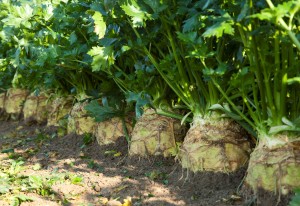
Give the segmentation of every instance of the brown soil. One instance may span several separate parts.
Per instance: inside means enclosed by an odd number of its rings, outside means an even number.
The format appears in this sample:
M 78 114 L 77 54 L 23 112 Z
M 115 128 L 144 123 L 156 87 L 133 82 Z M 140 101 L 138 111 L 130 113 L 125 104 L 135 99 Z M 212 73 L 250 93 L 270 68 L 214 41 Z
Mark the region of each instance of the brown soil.
M 239 190 L 242 184 L 245 173 L 245 167 L 234 173 L 228 174 L 205 172 L 199 172 L 195 174 L 182 169 L 179 163 L 175 162 L 173 158 L 153 157 L 149 158 L 129 157 L 127 143 L 124 138 L 119 138 L 115 145 L 99 146 L 95 140 L 85 146 L 82 136 L 71 134 L 61 137 L 57 137 L 57 128 L 34 125 L 27 125 L 23 123 L 0 121 L 0 151 L 13 147 L 16 155 L 24 158 L 26 167 L 21 173 L 25 175 L 36 175 L 44 177 L 54 174 L 61 174 L 76 175 L 82 177 L 82 181 L 79 185 L 72 183 L 68 180 L 54 184 L 51 188 L 53 194 L 49 196 L 44 196 L 33 193 L 25 194 L 35 199 L 31 202 L 23 202 L 21 206 L 58 205 L 117 205 L 125 199 L 132 201 L 132 205 L 164 205 L 175 206 L 186 205 L 209 206 L 248 205 L 254 198 L 250 195 L 243 197 Z M 8 161 L 8 153 L 0 153 L 0 163 Z M 0 205 L 10 205 L 0 195 Z M 277 198 L 270 203 L 267 205 L 276 205 Z M 40 165 L 40 169 L 33 169 L 38 164 Z M 278 205 L 287 205 L 286 201 Z M 30 149 L 35 152 L 27 153 Z

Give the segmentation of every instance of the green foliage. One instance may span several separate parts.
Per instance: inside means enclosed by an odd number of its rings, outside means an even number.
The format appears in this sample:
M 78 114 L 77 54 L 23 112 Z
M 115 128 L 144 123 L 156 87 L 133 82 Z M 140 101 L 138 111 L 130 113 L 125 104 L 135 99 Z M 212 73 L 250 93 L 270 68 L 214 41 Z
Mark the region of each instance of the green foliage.
M 141 117 L 143 113 L 143 109 L 142 108 L 147 105 L 149 106 L 151 103 L 150 98 L 147 94 L 143 94 L 143 92 L 136 94 L 132 92 L 129 92 L 128 91 L 126 100 L 128 103 L 135 102 L 135 111 L 137 118 L 139 118 Z
M 147 7 L 159 13 L 167 7 L 158 1 L 153 2 L 147 1 L 142 5 L 137 1 L 120 1 L 109 4 L 109 2 L 103 2 L 101 8 L 105 8 L 99 12 L 96 10 L 93 16 L 96 33 L 98 28 L 104 28 L 104 23 L 106 30 L 104 36 L 99 36 L 100 38 L 99 45 L 92 48 L 88 53 L 89 55 L 93 57 L 93 64 L 92 62 L 93 71 L 101 71 L 105 72 L 107 76 L 114 80 L 121 90 L 129 97 L 133 94 L 137 95 L 142 94 L 143 98 L 146 97 L 152 100 L 152 104 L 157 108 L 163 105 L 170 108 L 170 102 L 173 97 L 172 95 L 168 100 L 165 93 L 167 92 L 166 84 L 158 74 L 148 57 L 144 54 L 140 52 L 140 46 L 149 43 L 149 40 L 143 42 L 137 39 L 131 28 L 130 18 L 134 23 L 134 27 L 138 28 L 144 25 L 145 20 L 155 18 L 150 13 L 146 13 L 144 9 Z M 139 118 L 142 108 L 146 104 L 137 99 L 132 101 L 130 97 L 128 102 L 136 102 L 136 113 Z
M 235 16 L 236 26 L 236 30 L 239 31 L 238 37 L 242 45 L 236 63 L 237 70 L 231 77 L 231 93 L 241 101 L 237 102 L 230 97 L 228 95 L 216 81 L 214 82 L 227 100 L 234 109 L 232 109 L 260 134 L 274 135 L 285 131 L 299 132 L 300 127 L 298 117 L 299 111 L 299 96 L 295 92 L 299 90 L 299 85 L 295 84 L 299 75 L 299 71 L 296 66 L 299 62 L 298 57 L 300 51 L 296 49 L 299 43 L 295 35 L 298 25 L 297 20 L 299 7 L 295 1 L 291 1 L 275 5 L 270 1 L 258 8 L 256 8 L 249 2 L 245 0 L 241 13 Z
M 10 205 L 13 206 L 17 206 L 21 205 L 22 202 L 29 202 L 33 201 L 33 198 L 32 198 L 28 196 L 19 194 L 20 195 L 16 195 L 12 198 L 11 203 Z
M 217 90 L 211 82 L 207 81 L 204 76 L 204 71 L 216 69 L 219 70 L 228 70 L 228 65 L 232 59 L 228 58 L 222 58 L 227 34 L 234 35 L 233 20 L 229 13 L 222 10 L 220 5 L 201 2 L 184 1 L 166 2 L 155 1 L 151 3 L 148 1 L 123 1 L 120 6 L 128 17 L 126 20 L 135 35 L 132 44 L 138 53 L 148 59 L 162 78 L 185 105 L 192 111 L 194 115 L 203 117 L 210 114 L 209 109 L 211 105 L 218 103 L 220 98 Z M 131 12 L 138 9 L 137 13 Z M 224 79 L 222 83 L 226 87 Z
M 103 78 L 100 74 L 91 74 L 89 67 L 91 60 L 88 54 L 89 47 L 96 43 L 98 39 L 93 30 L 92 24 L 93 20 L 88 13 L 89 8 L 95 6 L 93 2 L 80 3 L 76 1 L 54 1 L 46 1 L 40 2 L 24 1 L 17 3 L 10 1 L 3 1 L 0 6 L 2 9 L 0 16 L 0 27 L 2 30 L 0 37 L 1 50 L 1 65 L 2 71 L 0 75 L 8 78 L 12 81 L 14 86 L 25 87 L 30 89 L 43 88 L 63 91 L 68 93 L 72 92 L 80 97 L 89 90 Z M 7 74 L 15 74 L 11 77 Z M 8 80 L 4 79 L 6 85 Z
M 115 116 L 123 117 L 130 110 L 135 110 L 137 117 L 141 116 L 143 108 L 150 105 L 165 114 L 173 115 L 176 107 L 184 110 L 179 112 L 186 118 L 191 113 L 202 118 L 209 118 L 213 110 L 226 117 L 233 118 L 249 130 L 272 135 L 286 131 L 291 132 L 299 132 L 299 86 L 298 56 L 300 51 L 299 34 L 299 3 L 294 0 L 284 1 L 223 1 L 219 0 L 209 1 L 161 1 L 157 0 L 85 1 L 52 1 L 34 2 L 27 0 L 19 2 L 4 0 L 0 4 L 0 87 L 7 87 L 9 81 L 14 86 L 32 88 L 46 88 L 75 94 L 79 102 L 91 95 L 95 99 L 102 99 L 101 105 L 94 99 L 86 109 L 99 122 Z
M 95 121 L 100 122 L 110 119 L 114 117 L 120 117 L 124 115 L 124 111 L 117 105 L 109 105 L 108 103 L 104 103 L 103 106 L 99 104 L 100 103 L 96 100 L 92 100 L 85 108 L 85 109 L 91 116 L 95 118 Z
M 296 206 L 300 205 L 300 189 L 296 189 L 298 190 L 295 190 L 295 194 L 289 204 L 289 206 Z
M 96 11 L 92 17 L 93 17 L 95 26 L 95 32 L 98 36 L 100 39 L 104 37 L 106 29 L 106 25 L 103 19 L 103 17 L 101 13 Z
M 91 144 L 94 140 L 93 136 L 91 135 L 92 134 L 86 133 L 83 138 L 83 143 L 85 146 Z
M 24 175 L 20 173 L 25 167 L 23 161 L 15 160 L 10 160 L 10 162 L 5 161 L 1 162 L 0 167 L 0 198 L 11 199 L 11 205 L 20 205 L 24 202 L 33 201 L 32 198 L 25 195 L 27 193 L 35 193 L 47 197 L 54 194 L 51 188 L 54 184 L 60 183 L 68 180 L 72 184 L 81 185 L 83 181 L 83 177 L 77 175 L 72 173 L 53 173 L 49 176 Z

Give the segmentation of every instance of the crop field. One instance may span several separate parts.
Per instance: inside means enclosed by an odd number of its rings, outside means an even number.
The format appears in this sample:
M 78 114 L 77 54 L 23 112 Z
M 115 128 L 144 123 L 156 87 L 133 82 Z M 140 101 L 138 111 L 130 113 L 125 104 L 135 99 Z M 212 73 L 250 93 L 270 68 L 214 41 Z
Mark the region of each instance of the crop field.
M 171 205 L 225 205 L 257 205 L 300 206 L 300 0 L 239 0 L 233 1 L 215 0 L 46 0 L 0 0 L 0 205 L 33 205 Z

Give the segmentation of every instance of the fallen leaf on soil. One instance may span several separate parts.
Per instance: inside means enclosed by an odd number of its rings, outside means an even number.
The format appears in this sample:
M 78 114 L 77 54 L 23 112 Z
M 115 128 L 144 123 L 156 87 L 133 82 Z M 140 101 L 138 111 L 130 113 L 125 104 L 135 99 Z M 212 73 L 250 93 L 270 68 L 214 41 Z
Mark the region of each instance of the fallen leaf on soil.
M 118 152 L 114 154 L 114 157 L 118 157 L 122 155 L 122 153 L 120 152 Z
M 242 199 L 242 197 L 235 195 L 231 195 L 230 199 L 234 200 L 238 200 Z
M 101 197 L 100 200 L 100 204 L 104 204 L 103 205 L 107 204 L 109 200 L 107 199 L 109 198 Z
M 33 167 L 33 170 L 37 171 L 35 170 L 40 170 L 42 167 L 40 163 L 36 163 Z
M 18 126 L 16 130 L 18 131 L 23 129 L 24 127 L 23 126 L 19 126 L 19 128 Z
M 132 206 L 132 204 L 131 197 L 126 197 L 128 198 L 124 199 L 124 204 L 123 202 L 122 206 Z

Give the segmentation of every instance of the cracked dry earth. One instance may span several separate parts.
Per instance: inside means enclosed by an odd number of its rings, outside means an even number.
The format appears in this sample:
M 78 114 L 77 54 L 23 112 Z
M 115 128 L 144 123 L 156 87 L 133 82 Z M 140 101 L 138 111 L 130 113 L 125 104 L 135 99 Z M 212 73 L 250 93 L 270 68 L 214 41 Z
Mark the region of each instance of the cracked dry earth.
M 160 157 L 141 158 L 128 156 L 128 146 L 124 138 L 119 138 L 115 145 L 100 146 L 91 137 L 72 134 L 59 137 L 57 133 L 57 128 L 38 125 L 27 125 L 21 122 L 11 122 L 0 121 L 0 168 L 0 174 L 14 162 L 23 162 L 19 169 L 14 175 L 19 177 L 21 185 L 7 186 L 11 188 L 1 191 L 1 183 L 4 179 L 0 180 L 0 206 L 13 205 L 12 201 L 18 200 L 15 205 L 27 206 L 86 205 L 156 205 L 180 206 L 184 205 L 211 206 L 243 205 L 244 199 L 237 194 L 245 173 L 245 168 L 233 174 L 224 174 L 205 172 L 193 174 L 182 169 L 179 163 L 172 158 L 168 159 Z M 28 180 L 27 187 L 33 187 L 26 190 L 24 180 Z M 33 184 L 36 179 L 40 180 L 44 183 Z

